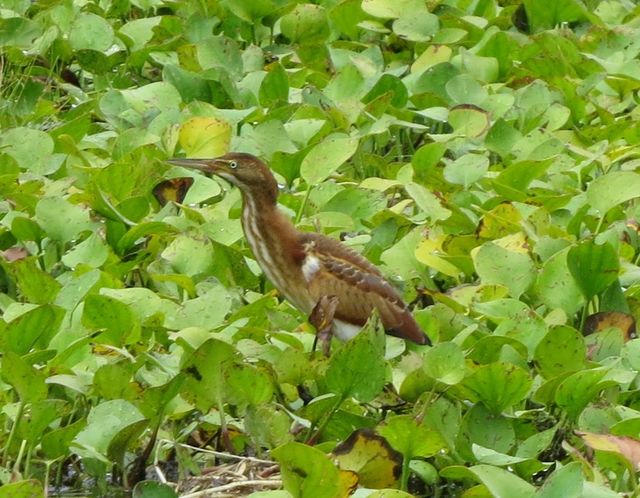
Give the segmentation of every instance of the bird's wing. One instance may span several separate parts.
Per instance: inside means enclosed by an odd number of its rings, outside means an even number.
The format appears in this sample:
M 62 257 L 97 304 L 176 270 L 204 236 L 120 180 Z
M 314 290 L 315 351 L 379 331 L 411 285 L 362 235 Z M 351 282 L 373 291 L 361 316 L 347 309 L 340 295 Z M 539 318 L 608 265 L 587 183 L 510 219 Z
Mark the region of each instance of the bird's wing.
M 364 325 L 374 309 L 378 309 L 383 325 L 388 333 L 422 344 L 427 343 L 427 338 L 396 291 L 383 277 L 377 268 L 357 253 L 337 242 L 317 234 L 304 234 L 308 236 L 303 243 L 305 250 L 305 258 L 302 263 L 302 270 L 312 298 L 316 302 L 324 296 L 336 296 L 338 300 L 335 316 L 339 319 L 353 324 Z

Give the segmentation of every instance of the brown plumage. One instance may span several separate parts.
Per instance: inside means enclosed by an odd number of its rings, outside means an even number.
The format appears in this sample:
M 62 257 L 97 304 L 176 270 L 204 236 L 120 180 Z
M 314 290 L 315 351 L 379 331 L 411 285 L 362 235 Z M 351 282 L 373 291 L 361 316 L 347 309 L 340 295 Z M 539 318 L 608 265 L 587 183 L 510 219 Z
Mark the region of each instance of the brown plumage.
M 340 242 L 320 234 L 298 231 L 290 220 L 277 209 L 278 185 L 269 168 L 255 156 L 244 153 L 230 153 L 219 158 L 209 159 L 171 159 L 171 163 L 218 175 L 241 189 L 243 196 L 242 224 L 245 235 L 258 263 L 276 288 L 301 311 L 309 315 L 321 317 L 320 322 L 332 322 L 332 331 L 338 338 L 345 340 L 355 335 L 368 319 L 374 308 L 378 310 L 383 325 L 388 334 L 410 340 L 419 344 L 431 343 L 417 324 L 401 298 L 376 267 L 366 259 Z

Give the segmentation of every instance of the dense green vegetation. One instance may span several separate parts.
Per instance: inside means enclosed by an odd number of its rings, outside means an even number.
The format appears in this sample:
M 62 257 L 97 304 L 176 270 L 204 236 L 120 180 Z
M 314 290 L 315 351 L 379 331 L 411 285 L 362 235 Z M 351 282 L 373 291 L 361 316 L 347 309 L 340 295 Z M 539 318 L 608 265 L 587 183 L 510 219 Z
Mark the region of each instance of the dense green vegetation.
M 0 3 L 0 422 L 0 497 L 39 497 L 58 489 L 80 489 L 100 495 L 137 484 L 136 497 L 170 497 L 189 490 L 188 476 L 229 460 L 205 449 L 279 462 L 282 481 L 255 478 L 241 491 L 261 497 L 342 497 L 358 484 L 357 496 L 590 497 L 640 496 L 636 473 L 640 460 L 640 341 L 632 335 L 640 309 L 639 172 L 640 9 L 632 0 L 319 0 L 313 4 L 289 0 L 5 0 Z M 263 277 L 243 239 L 239 221 L 240 193 L 223 182 L 164 163 L 168 157 L 218 154 L 228 149 L 255 153 L 271 165 L 283 187 L 279 202 L 301 229 L 321 231 L 361 251 L 398 285 L 435 346 L 421 347 L 381 335 L 373 322 L 353 342 L 334 344 L 330 359 L 311 351 L 314 334 L 305 317 L 280 298 Z M 195 179 L 183 202 L 161 205 L 152 193 L 162 180 L 187 176 Z M 247 458 L 246 468 L 264 464 Z

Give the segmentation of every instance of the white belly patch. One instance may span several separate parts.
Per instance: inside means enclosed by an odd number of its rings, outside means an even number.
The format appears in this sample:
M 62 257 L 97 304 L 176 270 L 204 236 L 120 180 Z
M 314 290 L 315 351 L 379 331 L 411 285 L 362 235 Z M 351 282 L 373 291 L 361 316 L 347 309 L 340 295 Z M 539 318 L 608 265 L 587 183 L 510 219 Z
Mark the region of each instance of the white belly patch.
M 302 271 L 305 279 L 308 282 L 310 282 L 321 268 L 321 263 L 319 259 L 315 256 L 311 255 L 307 255 L 304 260 L 302 267 Z
M 360 332 L 362 328 L 361 326 L 351 324 L 338 319 L 334 319 L 332 331 L 335 336 L 342 341 L 346 341 L 352 338 Z

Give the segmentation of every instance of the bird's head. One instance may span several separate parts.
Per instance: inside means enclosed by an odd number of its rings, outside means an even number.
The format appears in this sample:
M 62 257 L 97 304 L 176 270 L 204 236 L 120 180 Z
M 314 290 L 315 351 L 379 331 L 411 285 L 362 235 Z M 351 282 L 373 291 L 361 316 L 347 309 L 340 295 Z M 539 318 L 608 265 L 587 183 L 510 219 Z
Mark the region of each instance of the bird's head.
M 254 196 L 258 194 L 265 195 L 275 202 L 278 194 L 278 187 L 277 182 L 270 170 L 261 160 L 251 154 L 232 152 L 216 158 L 208 159 L 178 158 L 167 160 L 172 164 L 198 170 L 216 175 L 239 187 L 245 194 Z

